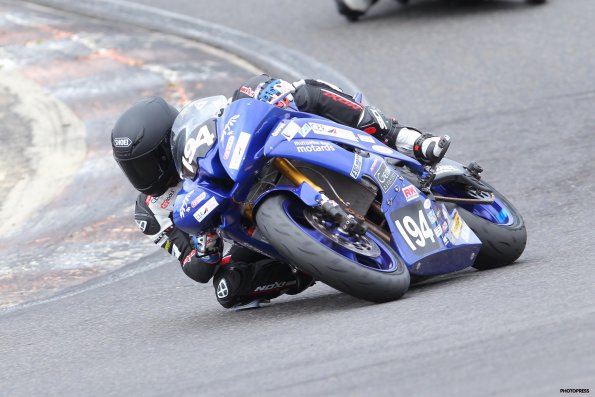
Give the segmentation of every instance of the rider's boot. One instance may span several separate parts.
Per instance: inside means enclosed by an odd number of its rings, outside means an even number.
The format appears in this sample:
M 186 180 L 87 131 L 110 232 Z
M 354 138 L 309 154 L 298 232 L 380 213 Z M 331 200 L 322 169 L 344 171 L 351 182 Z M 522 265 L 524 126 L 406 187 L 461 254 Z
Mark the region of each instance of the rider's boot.
M 269 259 L 264 259 L 253 263 L 239 262 L 228 265 L 222 266 L 212 279 L 218 301 L 223 307 L 240 310 L 258 307 L 283 294 L 293 295 L 299 293 L 314 284 L 314 280 L 309 276 L 299 271 L 296 271 L 286 264 Z
M 450 145 L 451 140 L 448 135 L 436 136 L 429 134 L 423 134 L 416 130 L 409 128 L 402 128 L 398 131 L 395 142 L 396 149 L 403 153 L 414 157 L 423 164 L 434 165 L 440 162 L 446 153 Z
M 351 21 L 357 21 L 358 18 L 365 14 L 372 5 L 379 0 L 335 0 L 338 8 L 339 13 L 343 15 Z

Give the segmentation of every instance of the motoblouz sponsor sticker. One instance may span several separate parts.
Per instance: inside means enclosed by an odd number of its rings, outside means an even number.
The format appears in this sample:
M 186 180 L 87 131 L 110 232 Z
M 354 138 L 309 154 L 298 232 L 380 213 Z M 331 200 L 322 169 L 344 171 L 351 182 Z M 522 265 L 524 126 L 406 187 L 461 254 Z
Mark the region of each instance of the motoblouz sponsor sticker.
M 378 170 L 374 175 L 381 187 L 385 194 L 390 188 L 394 183 L 398 175 L 387 163 L 383 161 Z
M 401 237 L 414 254 L 421 255 L 434 251 L 440 248 L 440 244 L 437 239 L 434 231 L 429 222 L 425 211 L 421 202 L 418 201 L 401 208 L 390 215 L 392 221 Z
M 361 170 L 363 162 L 363 158 L 359 154 L 355 154 L 354 159 L 354 160 L 350 174 L 354 179 L 357 179 Z
M 199 222 L 200 222 L 206 218 L 206 216 L 210 214 L 219 204 L 216 199 L 215 197 L 212 197 L 195 212 L 193 216 Z
M 335 147 L 331 143 L 322 141 L 312 140 L 299 140 L 293 142 L 295 146 L 298 153 L 324 152 L 330 152 L 335 151 Z

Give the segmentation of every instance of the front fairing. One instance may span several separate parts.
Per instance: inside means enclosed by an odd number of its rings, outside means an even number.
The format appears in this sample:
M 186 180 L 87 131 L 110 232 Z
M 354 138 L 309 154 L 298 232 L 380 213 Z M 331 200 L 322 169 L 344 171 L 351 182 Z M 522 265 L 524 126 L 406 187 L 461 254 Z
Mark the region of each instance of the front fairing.
M 266 141 L 264 154 L 268 157 L 281 157 L 303 161 L 332 170 L 359 181 L 366 179 L 376 184 L 382 197 L 381 209 L 391 232 L 391 243 L 400 254 L 412 273 L 418 275 L 431 275 L 447 273 L 465 268 L 472 265 L 479 250 L 481 243 L 455 210 L 449 212 L 443 204 L 434 202 L 416 187 L 397 169 L 386 161 L 397 162 L 421 173 L 424 169 L 419 162 L 388 147 L 369 135 L 361 131 L 338 125 L 327 120 L 294 118 L 281 120 Z M 302 201 L 309 205 L 308 197 L 302 197 Z M 299 196 L 299 192 L 291 189 L 292 193 Z

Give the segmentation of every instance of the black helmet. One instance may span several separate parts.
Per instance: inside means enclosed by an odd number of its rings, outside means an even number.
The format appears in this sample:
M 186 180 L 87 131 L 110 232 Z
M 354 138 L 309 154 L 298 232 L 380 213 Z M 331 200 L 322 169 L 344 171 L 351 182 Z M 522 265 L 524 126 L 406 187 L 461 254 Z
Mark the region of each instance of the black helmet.
M 178 114 L 178 110 L 167 104 L 161 97 L 148 97 L 138 102 L 122 114 L 115 124 L 111 134 L 113 154 L 115 159 L 133 186 L 142 193 L 154 196 L 158 196 L 164 193 L 168 187 L 174 186 L 179 180 L 175 167 L 170 146 L 170 136 L 173 123 Z

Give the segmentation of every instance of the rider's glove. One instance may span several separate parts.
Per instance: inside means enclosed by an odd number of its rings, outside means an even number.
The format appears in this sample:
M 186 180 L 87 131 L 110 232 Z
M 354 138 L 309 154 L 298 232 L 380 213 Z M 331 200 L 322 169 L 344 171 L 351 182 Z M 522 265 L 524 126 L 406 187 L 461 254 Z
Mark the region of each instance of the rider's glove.
M 192 237 L 194 243 L 196 248 L 197 257 L 201 258 L 202 261 L 208 263 L 218 263 L 221 259 L 223 248 L 223 242 L 216 229 L 212 229 Z
M 292 93 L 295 92 L 295 87 L 289 82 L 279 79 L 272 79 L 260 84 L 255 91 L 255 98 L 261 101 L 270 103 L 281 108 L 287 108 L 294 99 Z

